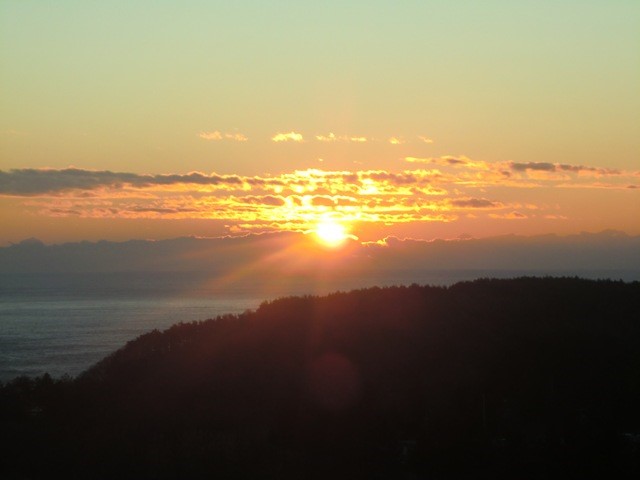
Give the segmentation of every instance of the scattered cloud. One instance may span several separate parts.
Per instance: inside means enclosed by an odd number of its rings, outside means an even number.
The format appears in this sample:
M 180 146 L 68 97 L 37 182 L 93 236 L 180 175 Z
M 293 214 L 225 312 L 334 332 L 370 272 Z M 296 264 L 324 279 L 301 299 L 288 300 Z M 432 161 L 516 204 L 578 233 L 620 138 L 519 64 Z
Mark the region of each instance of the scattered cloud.
M 538 188 L 542 187 L 563 188 L 587 188 L 600 189 L 605 188 L 618 189 L 631 187 L 636 184 L 628 184 L 629 179 L 640 178 L 640 172 L 590 166 L 542 162 L 519 163 L 515 162 L 496 162 L 492 163 L 479 160 L 473 160 L 464 156 L 448 156 L 437 157 L 404 157 L 405 162 L 416 164 L 422 164 L 440 168 L 443 178 L 449 176 L 452 183 L 469 187 L 484 187 L 499 186 L 519 188 Z M 594 179 L 609 178 L 611 183 L 604 183 L 600 181 L 591 181 Z
M 70 191 L 89 191 L 101 188 L 106 188 L 118 191 L 127 187 L 134 188 L 146 188 L 154 186 L 168 187 L 186 185 L 200 185 L 218 187 L 235 187 L 242 184 L 243 180 L 235 175 L 220 175 L 214 174 L 208 175 L 198 172 L 193 172 L 186 174 L 167 174 L 151 175 L 122 172 L 101 171 L 72 168 L 64 169 L 17 169 L 6 171 L 0 171 L 0 195 L 17 196 L 32 196 L 58 194 Z
M 336 135 L 331 132 L 326 135 L 315 135 L 315 140 L 326 143 L 340 142 L 366 143 L 369 139 L 364 136 Z
M 456 207 L 465 208 L 481 209 L 494 208 L 502 208 L 504 205 L 500 202 L 496 202 L 485 199 L 477 198 L 466 198 L 462 199 L 457 199 L 451 200 L 451 204 Z
M 326 170 L 315 168 L 261 176 L 222 175 L 215 173 L 192 172 L 185 174 L 145 174 L 74 168 L 56 169 L 17 169 L 0 172 L 0 196 L 20 198 L 23 209 L 40 215 L 110 218 L 219 219 L 231 226 L 255 231 L 270 225 L 269 229 L 306 231 L 325 214 L 348 223 L 376 223 L 389 225 L 414 222 L 452 222 L 462 218 L 485 218 L 509 220 L 526 220 L 530 211 L 539 219 L 561 220 L 566 218 L 561 208 L 537 204 L 525 190 L 562 188 L 638 190 L 636 183 L 629 183 L 637 172 L 541 162 L 533 164 L 491 163 L 460 156 L 444 156 L 432 158 L 405 157 L 414 168 L 403 170 L 370 169 Z M 592 180 L 594 172 L 606 176 L 606 182 Z M 547 176 L 532 181 L 530 173 Z
M 315 136 L 316 140 L 320 141 L 321 142 L 335 142 L 339 139 L 335 134 L 331 133 L 327 134 L 329 135 L 317 135 Z
M 596 190 L 600 189 L 609 190 L 619 190 L 636 189 L 640 187 L 634 184 L 614 183 L 607 183 L 598 181 L 590 182 L 571 182 L 569 178 L 569 182 L 559 183 L 555 184 L 556 188 L 575 189 L 589 189 Z
M 338 135 L 332 132 L 325 134 L 317 134 L 313 136 L 317 142 L 330 143 L 340 142 L 349 143 L 385 142 L 393 145 L 399 145 L 409 143 L 406 139 L 400 136 L 393 136 L 386 138 L 388 140 L 378 139 L 362 135 L 356 135 L 344 134 Z M 211 141 L 227 141 L 246 142 L 250 139 L 244 134 L 236 132 L 225 132 L 216 130 L 210 131 L 200 131 L 197 136 L 204 140 Z M 270 138 L 274 142 L 303 142 L 304 138 L 303 134 L 293 131 L 288 132 L 278 132 Z M 420 143 L 429 144 L 434 143 L 434 140 L 424 135 L 420 135 L 416 137 Z M 11 129 L 0 132 L 3 135 L 26 135 L 26 133 Z
M 205 140 L 212 141 L 228 140 L 240 142 L 244 142 L 248 141 L 248 137 L 246 135 L 239 133 L 225 133 L 218 131 L 212 131 L 208 132 L 204 131 L 199 133 L 199 137 Z
M 214 132 L 200 132 L 199 137 L 206 140 L 221 140 L 224 138 L 221 132 L 217 131 L 212 131 Z
M 270 139 L 274 142 L 303 142 L 304 140 L 303 135 L 293 131 L 286 133 L 277 133 Z
M 511 168 L 516 171 L 526 171 L 530 170 L 537 171 L 555 171 L 556 169 L 555 165 L 551 163 L 543 162 L 530 162 L 526 163 L 511 163 Z
M 640 171 L 630 172 L 617 169 L 595 167 L 580 165 L 540 162 L 530 162 L 524 163 L 510 162 L 510 168 L 514 171 L 531 173 L 536 172 L 571 173 L 586 177 L 599 177 L 622 176 L 629 176 L 640 177 Z
M 489 214 L 488 216 L 491 218 L 495 219 L 518 220 L 522 220 L 528 218 L 527 215 L 521 213 L 517 211 L 513 211 L 508 213 L 502 214 Z
M 405 161 L 411 163 L 419 163 L 439 166 L 443 167 L 466 168 L 476 170 L 488 171 L 491 170 L 504 170 L 503 164 L 491 164 L 487 162 L 476 160 L 472 160 L 464 156 L 458 156 L 447 155 L 439 157 L 427 157 L 423 158 L 419 157 L 405 157 Z

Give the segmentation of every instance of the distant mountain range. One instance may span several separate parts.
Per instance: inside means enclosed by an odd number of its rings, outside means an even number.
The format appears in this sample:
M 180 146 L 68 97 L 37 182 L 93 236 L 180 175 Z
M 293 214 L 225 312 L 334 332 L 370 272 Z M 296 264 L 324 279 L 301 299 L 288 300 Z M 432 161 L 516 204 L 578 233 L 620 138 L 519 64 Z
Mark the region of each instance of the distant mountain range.
M 67 272 L 135 272 L 208 271 L 217 276 L 247 271 L 254 278 L 276 272 L 296 276 L 321 272 L 345 275 L 380 275 L 392 271 L 443 270 L 502 270 L 575 274 L 591 271 L 627 272 L 631 277 L 640 271 L 640 237 L 614 231 L 563 236 L 554 235 L 528 236 L 511 235 L 478 239 L 471 238 L 428 241 L 390 237 L 379 243 L 362 243 L 351 241 L 338 251 L 321 247 L 308 235 L 296 233 L 281 233 L 215 238 L 185 237 L 159 241 L 145 240 L 84 242 L 47 245 L 33 238 L 0 249 L 0 272 L 8 273 Z

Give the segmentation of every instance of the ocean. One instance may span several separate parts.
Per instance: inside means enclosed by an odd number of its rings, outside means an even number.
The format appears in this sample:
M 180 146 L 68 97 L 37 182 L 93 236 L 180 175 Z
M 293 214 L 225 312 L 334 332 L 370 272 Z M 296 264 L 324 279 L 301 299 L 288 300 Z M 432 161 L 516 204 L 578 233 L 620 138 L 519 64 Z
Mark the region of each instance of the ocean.
M 21 375 L 37 376 L 47 372 L 54 377 L 65 375 L 75 376 L 138 336 L 155 329 L 163 330 L 176 323 L 204 320 L 228 313 L 235 314 L 258 307 L 261 302 L 284 296 L 307 294 L 325 294 L 333 291 L 367 287 L 410 284 L 450 285 L 459 281 L 480 278 L 509 278 L 526 275 L 567 275 L 567 272 L 462 271 L 418 272 L 393 272 L 378 278 L 343 278 L 320 282 L 302 279 L 279 284 L 263 284 L 222 285 L 205 273 L 190 273 L 0 274 L 0 381 L 4 382 Z M 638 280 L 639 274 L 626 272 L 580 272 L 580 277 Z

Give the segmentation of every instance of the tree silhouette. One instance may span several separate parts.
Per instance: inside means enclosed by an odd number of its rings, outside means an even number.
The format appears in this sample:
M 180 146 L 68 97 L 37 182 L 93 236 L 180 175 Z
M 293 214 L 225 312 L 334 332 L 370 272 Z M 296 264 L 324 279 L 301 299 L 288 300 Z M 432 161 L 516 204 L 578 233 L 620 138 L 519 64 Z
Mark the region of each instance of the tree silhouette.
M 76 378 L 18 378 L 0 387 L 0 439 L 7 445 L 0 472 L 4 478 L 44 478 L 63 471 L 79 477 L 194 478 L 217 475 L 223 478 L 396 478 L 404 472 L 439 478 L 490 476 L 497 478 L 583 478 L 588 475 L 630 478 L 640 472 L 640 381 L 640 322 L 640 284 L 567 278 L 464 281 L 449 288 L 417 286 L 366 289 L 317 297 L 291 297 L 263 303 L 256 311 L 199 322 L 180 323 L 162 332 L 155 330 L 135 339 Z

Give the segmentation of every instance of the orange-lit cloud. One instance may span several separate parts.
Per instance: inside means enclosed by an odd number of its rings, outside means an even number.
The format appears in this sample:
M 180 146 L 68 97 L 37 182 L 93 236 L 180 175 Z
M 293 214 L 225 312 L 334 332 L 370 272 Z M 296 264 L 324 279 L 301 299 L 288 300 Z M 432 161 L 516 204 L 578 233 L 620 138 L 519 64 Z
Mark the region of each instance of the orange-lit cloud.
M 303 135 L 293 131 L 285 133 L 277 133 L 270 139 L 274 142 L 303 142 L 304 140 Z
M 519 163 L 511 162 L 510 166 L 512 170 L 526 172 L 530 174 L 534 172 L 574 173 L 583 176 L 590 176 L 595 177 L 631 175 L 636 177 L 640 176 L 640 172 L 627 172 L 617 169 L 591 167 L 580 165 L 576 165 L 541 162 L 537 162 Z
M 634 184 L 629 184 L 628 181 L 640 178 L 640 171 L 634 171 L 577 165 L 543 162 L 530 162 L 526 163 L 508 162 L 500 162 L 492 163 L 479 160 L 473 160 L 463 156 L 421 157 L 405 157 L 406 162 L 418 164 L 426 164 L 445 168 L 445 170 L 453 172 L 456 179 L 453 183 L 481 186 L 496 185 L 526 188 L 545 186 L 581 188 L 633 188 Z M 627 183 L 607 184 L 589 181 L 590 179 L 604 177 Z
M 411 142 L 401 136 L 391 136 L 386 139 L 378 139 L 363 135 L 341 134 L 337 134 L 333 132 L 323 134 L 318 134 L 314 135 L 314 139 L 319 142 L 326 143 L 338 143 L 336 142 L 351 143 L 384 142 L 394 145 L 399 145 L 406 144 Z M 211 141 L 227 141 L 246 142 L 249 140 L 247 136 L 241 133 L 233 133 L 216 130 L 210 131 L 202 131 L 197 135 L 204 140 Z M 271 137 L 272 141 L 277 143 L 284 142 L 304 142 L 304 134 L 294 131 L 287 132 L 278 132 Z M 434 143 L 434 140 L 424 135 L 415 136 L 420 143 L 429 144 Z M 0 133 L 4 135 L 24 135 L 24 133 L 13 130 L 7 130 Z
M 495 213 L 489 214 L 490 219 L 491 218 L 497 219 L 516 220 L 522 220 L 527 218 L 527 216 L 517 211 L 512 211 L 512 212 L 500 214 L 493 214 Z
M 478 209 L 487 209 L 502 208 L 505 206 L 500 202 L 491 201 L 483 198 L 463 198 L 459 199 L 455 199 L 450 202 L 453 206 L 461 208 Z
M 214 131 L 206 132 L 204 131 L 199 133 L 199 137 L 205 140 L 212 141 L 228 140 L 240 142 L 244 142 L 248 141 L 248 137 L 243 134 L 239 133 L 225 133 L 218 131 Z
M 154 186 L 161 186 L 167 188 L 174 186 L 193 185 L 228 187 L 235 187 L 243 184 L 243 179 L 235 175 L 220 175 L 214 174 L 208 175 L 198 172 L 193 172 L 186 174 L 168 174 L 150 175 L 122 172 L 98 171 L 74 168 L 64 169 L 16 169 L 5 172 L 0 170 L 0 195 L 25 196 L 34 196 L 50 194 L 58 194 L 69 191 L 93 191 L 99 188 L 107 188 L 117 192 L 127 187 L 132 188 L 148 188 Z
M 326 143 L 339 142 L 366 143 L 369 139 L 364 136 L 337 135 L 331 132 L 326 135 L 315 135 L 315 140 Z
M 640 189 L 635 188 L 638 173 L 576 165 L 544 163 L 528 164 L 492 163 L 461 157 L 446 156 L 435 158 L 406 158 L 407 162 L 423 168 L 404 170 L 338 170 L 306 169 L 269 176 L 248 176 L 195 172 L 184 174 L 145 174 L 77 169 L 24 169 L 0 171 L 0 196 L 22 198 L 21 205 L 26 211 L 45 216 L 75 216 L 85 218 L 212 219 L 225 221 L 230 231 L 294 230 L 307 231 L 321 219 L 328 217 L 350 224 L 368 224 L 392 225 L 420 222 L 454 222 L 462 218 L 496 220 L 567 219 L 569 214 L 558 207 L 540 204 L 540 195 L 532 197 L 530 193 L 539 190 L 562 189 L 565 195 L 572 195 L 569 189 L 615 189 L 628 191 L 635 196 Z

